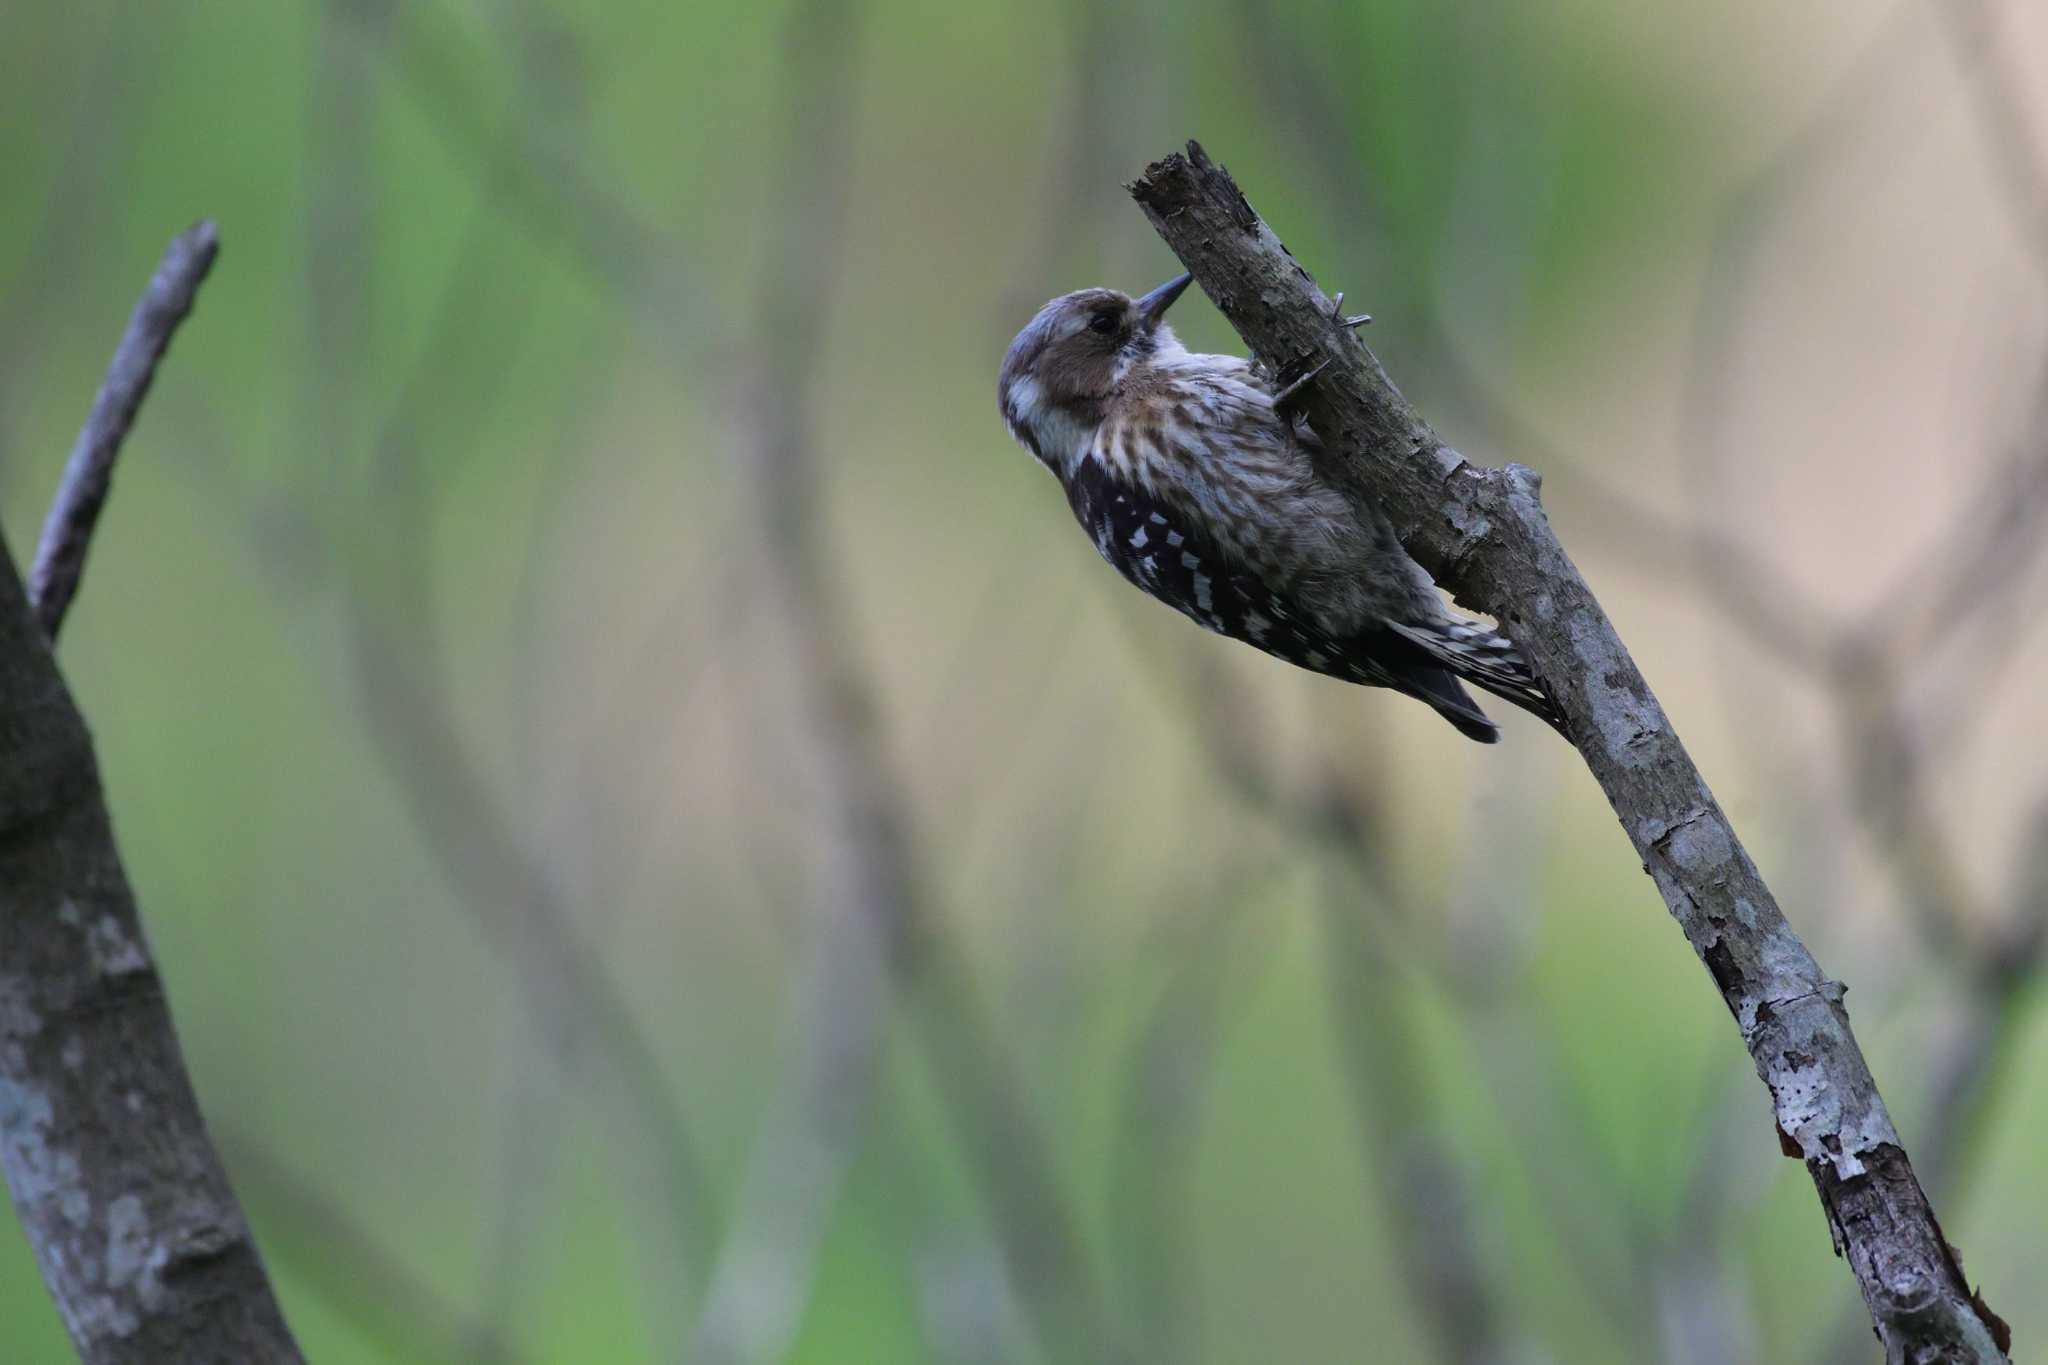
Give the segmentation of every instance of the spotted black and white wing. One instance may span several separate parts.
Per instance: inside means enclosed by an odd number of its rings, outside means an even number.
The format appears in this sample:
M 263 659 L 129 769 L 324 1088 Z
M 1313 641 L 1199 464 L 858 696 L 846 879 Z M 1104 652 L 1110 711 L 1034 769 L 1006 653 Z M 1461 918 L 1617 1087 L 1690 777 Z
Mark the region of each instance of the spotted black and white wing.
M 1109 475 L 1095 460 L 1084 460 L 1065 486 L 1071 508 L 1103 558 L 1134 585 L 1209 629 L 1314 672 L 1363 685 L 1387 687 L 1426 701 L 1464 734 L 1486 743 L 1498 738 L 1498 730 L 1464 691 L 1446 662 L 1399 630 L 1377 628 L 1336 640 L 1248 569 L 1226 558 L 1206 535 L 1175 507 Z
M 1446 619 L 1422 625 L 1390 623 L 1389 628 L 1460 678 L 1529 711 L 1570 739 L 1570 732 L 1553 700 L 1531 672 L 1514 644 L 1493 628 L 1477 622 Z

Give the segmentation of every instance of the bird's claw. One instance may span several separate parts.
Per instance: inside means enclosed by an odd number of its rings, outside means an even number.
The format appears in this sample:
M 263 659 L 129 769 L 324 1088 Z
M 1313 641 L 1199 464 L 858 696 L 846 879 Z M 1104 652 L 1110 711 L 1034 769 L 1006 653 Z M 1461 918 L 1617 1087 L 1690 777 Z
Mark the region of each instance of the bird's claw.
M 1294 379 L 1277 392 L 1272 400 L 1275 408 L 1279 409 L 1317 377 L 1331 362 L 1328 358 Z

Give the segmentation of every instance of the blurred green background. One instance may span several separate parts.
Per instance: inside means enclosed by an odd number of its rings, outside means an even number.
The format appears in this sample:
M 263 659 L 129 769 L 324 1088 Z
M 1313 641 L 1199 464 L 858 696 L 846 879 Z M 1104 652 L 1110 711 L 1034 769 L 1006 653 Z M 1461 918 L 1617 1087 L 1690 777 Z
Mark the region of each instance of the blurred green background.
M 1852 1361 L 1878 1357 L 1805 1172 L 1787 1160 L 1728 1016 L 1575 757 L 1522 715 L 1482 751 L 1412 704 L 1291 672 L 1145 603 L 1106 571 L 993 409 L 1000 352 L 1042 299 L 1090 283 L 1142 290 L 1178 271 L 1119 184 L 1199 136 L 1321 281 L 1376 315 L 1366 339 L 1448 439 L 1475 458 L 1537 465 L 1558 524 L 1854 1018 L 1949 1234 L 2025 1349 L 2048 1338 L 2044 1046 L 2029 956 L 1995 979 L 1987 955 L 2042 914 L 2037 522 L 2008 523 L 2038 485 L 2043 348 L 2048 27 L 2023 5 L 1483 3 L 610 4 L 15 4 L 0 73 L 0 526 L 20 563 L 130 305 L 172 233 L 212 216 L 223 252 L 141 415 L 60 658 L 96 734 L 120 838 L 206 1107 L 305 1347 L 318 1361 Z M 0 1237 L 0 1360 L 60 1361 L 69 1350 L 22 1241 Z M 1204 300 L 1174 315 L 1191 345 L 1240 349 Z M 1742 590 L 1757 569 L 1800 641 L 1777 640 Z M 1901 603 L 1949 576 L 1964 584 L 1927 626 Z

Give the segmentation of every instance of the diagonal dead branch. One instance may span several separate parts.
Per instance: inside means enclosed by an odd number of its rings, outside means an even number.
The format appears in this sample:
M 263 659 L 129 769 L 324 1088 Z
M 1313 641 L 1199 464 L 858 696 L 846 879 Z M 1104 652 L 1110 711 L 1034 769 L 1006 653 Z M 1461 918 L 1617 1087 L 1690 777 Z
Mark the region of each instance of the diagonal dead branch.
M 1276 373 L 1329 361 L 1321 378 L 1301 395 L 1303 411 L 1329 450 L 1327 476 L 1387 512 L 1407 550 L 1463 602 L 1495 617 L 1528 657 L 1569 721 L 1581 754 L 1732 1013 L 1771 1096 L 1779 1128 L 1805 1160 L 1830 1221 L 1837 1250 L 1849 1261 L 1881 1337 L 1894 1352 L 1932 1343 L 1958 1361 L 2004 1361 L 2005 1325 L 1972 1294 L 1928 1204 L 1850 1027 L 1839 984 L 1828 980 L 1786 919 L 1601 608 L 1547 523 L 1532 470 L 1476 466 L 1442 443 L 1387 378 L 1364 343 L 1333 320 L 1329 300 L 1254 211 L 1231 177 L 1191 142 L 1187 153 L 1154 162 L 1130 188 L 1155 227 L 1262 361 Z

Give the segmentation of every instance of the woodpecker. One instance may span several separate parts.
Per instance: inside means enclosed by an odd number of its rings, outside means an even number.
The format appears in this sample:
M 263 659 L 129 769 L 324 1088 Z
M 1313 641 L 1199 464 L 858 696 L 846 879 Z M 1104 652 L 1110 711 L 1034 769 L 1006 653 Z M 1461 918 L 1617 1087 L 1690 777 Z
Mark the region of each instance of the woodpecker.
M 1490 626 L 1451 613 L 1427 572 L 1404 552 L 1384 514 L 1344 493 L 1316 472 L 1317 437 L 1277 401 L 1286 396 L 1261 369 L 1236 356 L 1190 353 L 1162 319 L 1192 279 L 1184 274 L 1135 299 L 1113 289 L 1087 288 L 1049 301 L 1010 343 L 997 379 L 1000 408 L 1010 434 L 1060 480 L 1074 514 L 1104 559 L 1132 584 L 1208 629 L 1320 674 L 1421 699 L 1471 740 L 1494 743 L 1500 732 L 1461 684 L 1462 680 L 1525 709 L 1567 734 L 1561 715 L 1512 642 Z

